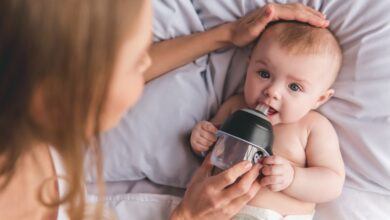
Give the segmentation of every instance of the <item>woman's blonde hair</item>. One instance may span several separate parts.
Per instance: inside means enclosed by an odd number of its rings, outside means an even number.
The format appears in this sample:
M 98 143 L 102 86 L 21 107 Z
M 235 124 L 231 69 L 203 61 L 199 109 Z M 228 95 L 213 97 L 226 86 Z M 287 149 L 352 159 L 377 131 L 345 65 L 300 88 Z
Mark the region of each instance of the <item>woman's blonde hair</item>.
M 83 170 L 84 156 L 87 150 L 91 149 L 95 154 L 97 173 L 101 174 L 101 157 L 98 145 L 99 121 L 105 102 L 116 59 L 119 49 L 125 38 L 130 38 L 140 13 L 143 0 L 67 0 L 63 1 L 43 0 L 2 0 L 0 4 L 0 152 L 2 158 L 0 170 L 0 176 L 5 176 L 6 181 L 2 183 L 3 188 L 11 178 L 18 160 L 22 154 L 28 151 L 33 141 L 51 143 L 60 155 L 67 174 L 66 179 L 69 190 L 66 196 L 59 201 L 41 201 L 47 206 L 56 206 L 66 202 L 71 219 L 82 219 L 84 214 L 84 179 Z M 34 96 L 39 89 L 43 92 L 42 102 L 46 120 L 50 122 L 49 128 L 39 123 L 31 110 L 33 104 Z M 95 138 L 88 138 L 86 134 L 92 114 L 94 120 L 93 129 Z M 99 177 L 101 186 L 103 181 Z

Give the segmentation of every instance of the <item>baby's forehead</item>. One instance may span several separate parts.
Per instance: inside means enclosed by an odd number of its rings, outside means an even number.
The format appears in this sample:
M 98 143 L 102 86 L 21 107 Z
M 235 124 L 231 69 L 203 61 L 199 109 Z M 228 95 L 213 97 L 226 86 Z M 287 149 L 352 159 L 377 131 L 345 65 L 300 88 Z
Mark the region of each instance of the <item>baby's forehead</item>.
M 272 40 L 277 42 L 280 46 L 288 51 L 288 52 L 293 53 L 301 54 L 302 53 L 338 53 L 339 47 L 337 40 L 329 30 L 325 28 L 314 27 L 310 25 L 302 23 L 290 21 L 284 21 L 280 22 L 273 23 L 266 28 L 264 32 L 259 41 L 261 41 L 261 38 L 268 38 Z
M 336 38 L 329 29 L 314 27 L 310 25 L 293 21 L 282 21 L 280 22 L 276 22 L 268 25 L 264 32 L 259 39 L 256 48 L 260 47 L 263 49 L 270 48 L 266 46 L 272 44 L 277 46 L 284 52 L 278 56 L 283 56 L 287 55 L 292 56 L 308 57 L 313 56 L 320 58 L 329 63 L 317 68 L 323 68 L 329 70 L 328 74 L 331 74 L 334 80 L 337 75 L 341 65 L 342 55 L 341 49 Z M 302 65 L 304 65 L 305 61 L 302 61 Z
M 285 49 L 280 47 L 277 42 L 272 42 L 268 41 L 264 41 L 265 44 L 259 46 L 254 52 L 251 63 L 253 63 L 255 69 L 260 69 L 268 71 L 277 78 L 281 79 L 285 79 L 289 82 L 293 81 L 300 82 L 304 82 L 305 85 L 312 85 L 317 87 L 323 84 L 327 86 L 331 84 L 335 74 L 335 65 L 330 56 L 321 54 L 303 53 L 296 54 L 290 53 Z

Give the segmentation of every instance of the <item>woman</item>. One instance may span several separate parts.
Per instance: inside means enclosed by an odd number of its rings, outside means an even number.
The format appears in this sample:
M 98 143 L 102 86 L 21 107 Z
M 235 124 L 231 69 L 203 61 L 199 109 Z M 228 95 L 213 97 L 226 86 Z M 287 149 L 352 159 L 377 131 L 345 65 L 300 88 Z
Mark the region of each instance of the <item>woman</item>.
M 9 0 L 0 2 L 0 106 L 2 110 L 0 114 L 0 219 L 61 219 L 66 216 L 71 219 L 100 218 L 101 214 L 98 203 L 87 215 L 84 197 L 83 173 L 84 153 L 88 150 L 95 152 L 94 165 L 98 176 L 101 176 L 101 160 L 98 145 L 98 134 L 114 126 L 126 110 L 135 104 L 141 93 L 143 85 L 143 73 L 150 65 L 150 59 L 147 51 L 151 41 L 151 17 L 150 2 L 143 0 L 112 0 L 108 1 L 84 0 L 71 0 L 55 2 L 49 0 L 27 1 L 13 1 Z M 182 202 L 172 214 L 172 219 L 189 219 L 228 218 L 236 213 L 260 189 L 256 181 L 260 167 L 243 162 L 217 176 L 209 177 L 210 166 L 207 159 L 193 179 Z M 274 19 L 289 18 L 304 13 L 307 21 L 323 22 L 323 18 L 309 9 L 295 6 L 288 8 L 274 5 L 268 9 L 267 18 L 258 27 L 253 36 L 260 33 L 265 24 Z M 203 50 L 168 67 L 155 67 L 159 71 L 151 69 L 147 75 L 150 79 L 207 51 Z M 242 33 L 236 24 L 231 31 L 245 34 L 245 25 Z M 226 42 L 209 49 L 216 49 L 230 44 L 228 38 Z M 104 185 L 100 177 L 100 195 L 104 194 Z M 156 47 L 151 54 L 156 54 L 161 48 Z M 243 40 L 244 44 L 252 40 Z M 242 34 L 232 34 L 236 37 Z M 181 43 L 172 41 L 167 43 Z

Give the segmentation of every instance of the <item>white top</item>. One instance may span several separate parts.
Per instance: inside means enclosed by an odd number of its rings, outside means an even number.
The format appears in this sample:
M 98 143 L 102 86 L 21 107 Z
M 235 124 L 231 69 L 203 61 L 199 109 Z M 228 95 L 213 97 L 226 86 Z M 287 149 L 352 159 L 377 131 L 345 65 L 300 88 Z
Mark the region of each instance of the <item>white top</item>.
M 57 176 L 60 177 L 64 177 L 65 175 L 65 170 L 61 160 L 61 158 L 57 151 L 54 148 L 50 147 L 50 153 L 54 164 L 54 168 Z M 60 205 L 58 209 L 57 220 L 68 220 L 69 218 L 65 210 L 65 209 L 64 205 Z M 66 187 L 65 183 L 63 179 L 58 179 L 58 190 L 60 198 L 62 198 L 64 195 L 66 191 Z

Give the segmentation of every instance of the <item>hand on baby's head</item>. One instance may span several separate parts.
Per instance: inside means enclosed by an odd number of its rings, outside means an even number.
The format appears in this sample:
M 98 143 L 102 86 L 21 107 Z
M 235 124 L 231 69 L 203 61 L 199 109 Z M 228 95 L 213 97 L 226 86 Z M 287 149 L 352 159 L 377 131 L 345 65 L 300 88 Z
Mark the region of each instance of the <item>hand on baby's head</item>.
M 328 29 L 318 28 L 297 22 L 284 21 L 272 24 L 265 30 L 252 52 L 247 72 L 244 90 L 245 101 L 249 107 L 253 107 L 262 104 L 267 105 L 271 110 L 268 115 L 272 124 L 287 123 L 297 122 L 309 112 L 316 109 L 328 100 L 332 96 L 334 92 L 330 87 L 335 80 L 341 64 L 341 50 L 336 39 Z

